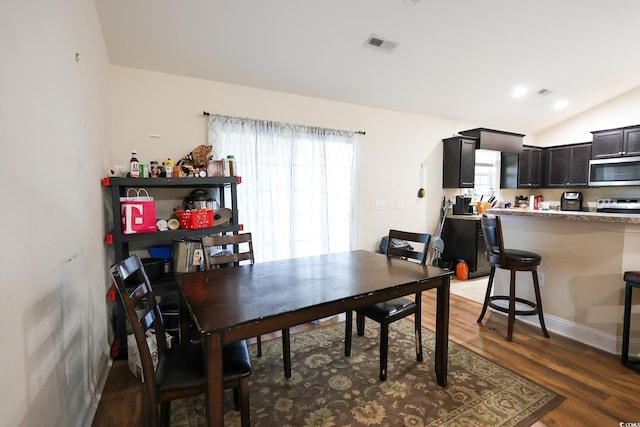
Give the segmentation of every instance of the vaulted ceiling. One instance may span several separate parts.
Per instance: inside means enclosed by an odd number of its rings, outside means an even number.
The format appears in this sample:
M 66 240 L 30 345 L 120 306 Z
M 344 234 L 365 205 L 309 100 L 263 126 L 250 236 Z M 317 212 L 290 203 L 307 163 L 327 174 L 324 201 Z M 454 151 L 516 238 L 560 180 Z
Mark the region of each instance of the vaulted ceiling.
M 220 0 L 95 0 L 112 64 L 186 76 L 466 122 L 489 128 L 529 134 L 538 132 L 630 90 L 640 86 L 639 24 L 640 0 Z M 390 52 L 365 45 L 371 35 L 398 45 Z M 512 91 L 520 85 L 529 89 L 525 95 L 514 99 Z M 555 103 L 566 100 L 566 108 L 554 110 Z

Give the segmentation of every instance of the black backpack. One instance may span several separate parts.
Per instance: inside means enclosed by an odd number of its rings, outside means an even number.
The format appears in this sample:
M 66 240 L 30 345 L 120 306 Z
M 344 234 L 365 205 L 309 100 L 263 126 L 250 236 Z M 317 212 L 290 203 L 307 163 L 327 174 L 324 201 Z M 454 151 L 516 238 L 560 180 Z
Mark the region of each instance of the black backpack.
M 402 248 L 410 250 L 413 250 L 413 247 L 405 240 L 393 238 L 391 241 L 391 245 L 396 248 Z M 379 246 L 379 253 L 386 254 L 388 242 L 388 235 L 381 238 Z

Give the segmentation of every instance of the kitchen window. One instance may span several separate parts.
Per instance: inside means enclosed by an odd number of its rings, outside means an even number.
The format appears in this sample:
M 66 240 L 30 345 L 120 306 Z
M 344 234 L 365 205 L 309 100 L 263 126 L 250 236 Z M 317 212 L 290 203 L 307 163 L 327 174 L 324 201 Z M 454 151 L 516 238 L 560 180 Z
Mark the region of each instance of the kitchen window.
M 477 149 L 476 153 L 474 191 L 475 195 L 492 195 L 499 186 L 500 156 L 500 152 L 492 150 Z

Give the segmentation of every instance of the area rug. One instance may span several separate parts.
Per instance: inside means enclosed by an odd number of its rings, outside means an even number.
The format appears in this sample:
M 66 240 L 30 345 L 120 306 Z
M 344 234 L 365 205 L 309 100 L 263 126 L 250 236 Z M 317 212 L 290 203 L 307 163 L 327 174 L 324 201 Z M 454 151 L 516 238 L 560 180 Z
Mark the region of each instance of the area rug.
M 562 401 L 563 397 L 496 364 L 453 342 L 449 343 L 448 387 L 443 388 L 436 383 L 433 358 L 435 333 L 423 328 L 424 362 L 417 362 L 415 356 L 412 320 L 404 319 L 390 325 L 388 373 L 387 381 L 379 382 L 379 325 L 367 322 L 365 337 L 359 337 L 354 333 L 351 357 L 344 357 L 344 322 L 291 335 L 292 379 L 286 380 L 283 373 L 281 339 L 263 342 L 263 357 L 255 357 L 255 346 L 250 347 L 253 363 L 253 372 L 250 383 L 251 426 L 312 426 L 316 427 L 375 426 L 529 426 Z M 206 426 L 204 396 L 173 402 L 171 426 L 196 427 Z M 240 426 L 240 417 L 233 405 L 232 392 L 228 389 L 225 396 L 225 426 Z

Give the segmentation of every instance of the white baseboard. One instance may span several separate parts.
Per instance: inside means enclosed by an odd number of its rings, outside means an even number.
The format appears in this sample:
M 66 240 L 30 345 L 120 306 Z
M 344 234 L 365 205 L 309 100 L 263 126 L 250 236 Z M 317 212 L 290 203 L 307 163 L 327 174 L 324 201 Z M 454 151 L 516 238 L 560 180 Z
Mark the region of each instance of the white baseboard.
M 621 354 L 622 338 L 578 324 L 569 321 L 552 315 L 544 314 L 545 324 L 549 332 L 551 332 L 569 338 L 587 345 L 618 356 Z M 629 354 L 630 357 L 640 357 L 640 339 L 632 338 L 629 344 L 630 349 Z M 536 327 L 540 326 L 537 316 L 517 316 L 517 319 Z M 495 310 L 490 310 L 494 313 L 506 316 L 506 314 Z
M 79 425 L 84 426 L 92 426 L 93 421 L 104 390 L 113 361 L 109 355 L 110 348 L 107 348 L 106 351 L 97 367 L 99 372 L 98 373 L 97 379 L 93 393 L 88 394 L 86 400 L 87 405 L 85 408 L 84 415 L 77 419 L 82 420 Z

